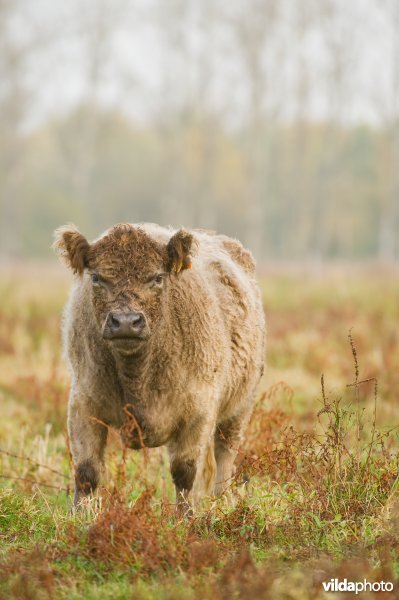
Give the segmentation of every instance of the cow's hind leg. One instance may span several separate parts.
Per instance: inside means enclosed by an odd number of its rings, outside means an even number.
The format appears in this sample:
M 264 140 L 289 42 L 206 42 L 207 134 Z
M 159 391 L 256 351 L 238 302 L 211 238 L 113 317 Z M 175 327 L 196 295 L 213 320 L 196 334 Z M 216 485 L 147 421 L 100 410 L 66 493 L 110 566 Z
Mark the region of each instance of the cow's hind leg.
M 78 506 L 82 498 L 94 492 L 99 483 L 101 472 L 103 465 L 104 452 L 107 438 L 107 427 L 96 421 L 88 415 L 83 413 L 73 402 L 69 405 L 68 420 L 68 428 L 70 447 L 75 469 L 75 482 L 74 505 Z
M 212 494 L 215 482 L 216 472 L 216 464 L 214 452 L 213 435 L 207 447 L 203 457 L 202 478 L 202 491 L 206 494 Z
M 217 424 L 216 428 L 214 441 L 215 447 L 215 456 L 217 468 L 216 476 L 216 480 L 214 488 L 214 494 L 218 496 L 222 494 L 230 484 L 233 475 L 234 467 L 234 463 L 242 438 L 243 433 L 246 427 L 248 421 L 249 415 L 238 415 L 225 420 Z

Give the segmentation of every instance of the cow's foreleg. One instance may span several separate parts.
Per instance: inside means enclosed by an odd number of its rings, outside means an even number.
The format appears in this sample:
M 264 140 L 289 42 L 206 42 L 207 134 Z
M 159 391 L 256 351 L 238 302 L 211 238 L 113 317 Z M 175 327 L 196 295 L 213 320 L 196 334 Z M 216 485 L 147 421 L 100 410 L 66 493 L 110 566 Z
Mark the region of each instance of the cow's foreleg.
M 107 438 L 107 427 L 103 425 L 91 417 L 78 402 L 71 400 L 68 412 L 68 428 L 70 447 L 75 469 L 75 482 L 74 505 L 77 506 L 84 497 L 94 492 L 99 483 L 101 472 L 103 465 L 104 452 Z
M 168 447 L 170 458 L 170 465 L 172 478 L 175 486 L 176 496 L 177 510 L 179 514 L 192 514 L 190 498 L 193 485 L 201 466 L 200 462 L 203 458 L 209 426 L 203 421 L 198 420 L 194 425 L 183 427 L 179 432 L 173 441 Z

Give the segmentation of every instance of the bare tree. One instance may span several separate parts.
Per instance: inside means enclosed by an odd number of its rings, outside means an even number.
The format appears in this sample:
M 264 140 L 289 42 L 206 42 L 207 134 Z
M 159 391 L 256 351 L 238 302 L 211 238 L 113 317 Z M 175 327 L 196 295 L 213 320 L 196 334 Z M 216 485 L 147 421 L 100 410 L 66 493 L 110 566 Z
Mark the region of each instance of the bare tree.
M 380 209 L 380 217 L 378 237 L 378 255 L 381 261 L 393 261 L 397 256 L 398 250 L 397 233 L 399 225 L 399 4 L 398 0 L 388 0 L 377 4 L 385 19 L 385 29 L 389 32 L 391 53 L 390 62 L 390 92 L 387 98 L 381 98 L 381 90 L 377 90 L 378 94 L 374 93 L 385 138 L 390 152 L 382 158 L 385 165 L 384 179 L 381 190 Z
M 155 120 L 162 153 L 163 194 L 160 200 L 160 219 L 163 224 L 184 223 L 191 226 L 193 219 L 193 206 L 185 162 L 187 141 L 185 137 L 186 127 L 190 117 L 192 90 L 192 53 L 189 43 L 188 34 L 192 26 L 192 2 L 183 0 L 174 0 L 166 3 L 161 0 L 156 0 L 152 17 L 159 38 L 161 82 L 155 110 Z
M 252 0 L 233 4 L 235 9 L 229 16 L 229 22 L 238 48 L 239 56 L 243 66 L 241 84 L 246 86 L 248 93 L 248 104 L 246 157 L 247 165 L 248 189 L 246 201 L 246 218 L 247 242 L 257 257 L 262 256 L 262 244 L 264 220 L 264 210 L 267 199 L 265 195 L 265 174 L 268 170 L 268 150 L 265 144 L 266 139 L 265 128 L 267 102 L 270 98 L 270 92 L 274 85 L 270 74 L 267 70 L 265 64 L 265 57 L 271 50 L 279 14 L 279 3 L 275 0 Z
M 337 142 L 340 127 L 343 123 L 342 118 L 348 111 L 350 96 L 350 85 L 353 81 L 352 71 L 355 57 L 355 34 L 356 28 L 349 6 L 344 4 L 339 0 L 326 0 L 319 4 L 318 14 L 320 31 L 323 38 L 327 61 L 323 75 L 325 86 L 327 112 L 320 152 L 319 165 L 314 183 L 313 198 L 313 203 L 310 207 L 309 219 L 312 224 L 312 233 L 309 248 L 312 259 L 319 263 L 326 257 L 329 240 L 329 220 L 334 209 L 331 189 L 334 177 L 339 170 L 342 177 L 346 166 L 338 163 L 339 148 Z
M 22 2 L 12 2 L 8 0 L 1 0 L 0 5 L 0 79 L 1 83 L 0 92 L 0 177 L 1 183 L 0 206 L 0 249 L 3 254 L 18 254 L 21 250 L 21 240 L 20 226 L 22 220 L 20 198 L 20 189 L 23 178 L 23 171 L 22 166 L 24 150 L 24 143 L 21 129 L 25 119 L 30 98 L 26 83 L 26 70 L 29 45 L 25 42 L 18 42 L 12 34 L 10 24 L 17 10 L 22 8 Z
M 69 33 L 72 44 L 82 47 L 82 62 L 85 66 L 84 75 L 84 88 L 82 102 L 84 109 L 79 117 L 78 132 L 72 129 L 68 132 L 62 129 L 58 129 L 58 141 L 69 169 L 73 183 L 74 193 L 89 213 L 95 209 L 96 200 L 93 196 L 93 176 L 101 125 L 98 119 L 98 108 L 101 103 L 101 87 L 112 56 L 111 49 L 113 38 L 123 18 L 123 0 L 118 3 L 107 0 L 99 0 L 89 5 L 81 0 L 76 0 L 71 6 L 72 11 L 70 18 L 73 25 Z
M 289 223 L 288 231 L 291 244 L 289 251 L 298 257 L 304 257 L 309 240 L 309 212 L 310 192 L 309 169 L 309 109 L 311 90 L 310 67 L 307 55 L 307 38 L 314 24 L 316 15 L 316 7 L 313 1 L 309 0 L 307 2 L 291 3 L 292 19 L 291 37 L 292 41 L 292 60 L 295 65 L 294 73 L 295 83 L 293 94 L 295 105 L 295 120 L 293 124 L 294 132 L 291 148 L 291 159 L 289 201 L 290 209 L 286 212 Z
M 197 186 L 195 202 L 197 207 L 196 222 L 203 227 L 211 229 L 217 227 L 217 212 L 216 208 L 217 200 L 214 194 L 215 163 L 217 156 L 218 131 L 221 125 L 219 117 L 211 106 L 211 93 L 215 75 L 216 33 L 215 28 L 218 10 L 217 5 L 211 0 L 205 0 L 196 6 L 196 28 L 199 40 L 196 59 L 196 77 L 194 85 L 193 103 L 195 119 L 201 132 L 200 163 L 200 179 Z

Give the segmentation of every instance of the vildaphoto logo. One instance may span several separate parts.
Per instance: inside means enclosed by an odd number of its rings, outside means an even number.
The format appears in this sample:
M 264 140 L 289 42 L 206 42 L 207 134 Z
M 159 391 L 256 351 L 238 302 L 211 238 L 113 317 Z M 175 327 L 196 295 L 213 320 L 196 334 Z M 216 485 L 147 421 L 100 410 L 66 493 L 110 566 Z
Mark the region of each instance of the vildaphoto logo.
M 365 579 L 357 582 L 349 581 L 346 578 L 342 581 L 335 578 L 327 582 L 322 582 L 325 592 L 354 592 L 357 594 L 366 591 L 371 591 L 375 592 L 382 591 L 386 591 L 391 592 L 393 589 L 393 583 L 381 581 L 379 582 L 369 582 Z

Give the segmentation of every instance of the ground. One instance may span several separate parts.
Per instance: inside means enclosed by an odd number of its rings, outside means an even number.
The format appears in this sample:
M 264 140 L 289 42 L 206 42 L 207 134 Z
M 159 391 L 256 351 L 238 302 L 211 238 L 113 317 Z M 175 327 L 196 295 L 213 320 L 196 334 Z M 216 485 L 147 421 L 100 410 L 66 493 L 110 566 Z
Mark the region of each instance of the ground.
M 0 268 L 0 599 L 167 599 L 299 599 L 327 597 L 322 584 L 332 579 L 397 583 L 399 572 L 398 434 L 399 416 L 399 273 L 375 268 L 331 267 L 315 272 L 273 267 L 260 274 L 268 327 L 267 364 L 253 417 L 237 461 L 237 471 L 228 493 L 220 499 L 205 498 L 191 519 L 176 519 L 167 457 L 163 449 L 123 453 L 116 434 L 111 435 L 106 478 L 99 494 L 80 514 L 71 514 L 72 471 L 65 425 L 68 377 L 60 345 L 60 317 L 70 281 L 61 266 L 17 265 Z M 395 592 L 378 597 L 396 597 Z

